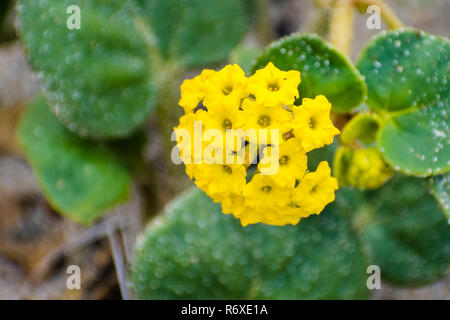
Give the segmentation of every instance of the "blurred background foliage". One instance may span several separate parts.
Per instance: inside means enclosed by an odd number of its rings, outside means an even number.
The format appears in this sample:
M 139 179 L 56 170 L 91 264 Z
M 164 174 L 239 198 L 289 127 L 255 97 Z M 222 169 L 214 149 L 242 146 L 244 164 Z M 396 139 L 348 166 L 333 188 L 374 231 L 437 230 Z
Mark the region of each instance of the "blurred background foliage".
M 423 36 L 419 41 L 430 41 L 432 50 L 414 48 L 415 33 L 386 36 L 359 54 L 378 30 L 367 30 L 365 14 L 355 16 L 352 48 L 347 57 L 316 36 L 299 35 L 277 40 L 296 31 L 313 32 L 328 40 L 331 31 L 328 23 L 333 15 L 332 0 L 229 0 L 111 1 L 25 0 L 1 2 L 0 6 L 0 192 L 0 298 L 119 298 L 129 294 L 126 270 L 131 270 L 132 293 L 141 298 L 278 298 L 292 299 L 359 298 L 449 298 L 450 231 L 448 224 L 448 176 L 438 175 L 449 164 L 448 143 L 441 141 L 438 166 L 427 149 L 434 138 L 424 138 L 417 152 L 426 156 L 427 164 L 419 167 L 390 141 L 410 139 L 387 122 L 360 121 L 338 142 L 311 155 L 308 166 L 313 170 L 321 160 L 332 161 L 341 142 L 352 148 L 380 146 L 385 158 L 399 172 L 381 188 L 367 191 L 345 187 L 338 192 L 337 200 L 320 215 L 303 220 L 298 226 L 281 228 L 258 225 L 242 228 L 233 217 L 222 215 L 219 207 L 197 189 L 192 189 L 182 167 L 171 164 L 171 131 L 182 111 L 177 105 L 181 80 L 197 75 L 202 68 L 218 68 L 228 62 L 239 63 L 248 74 L 270 60 L 283 69 L 298 69 L 302 74 L 301 97 L 324 93 L 333 101 L 336 125 L 342 129 L 357 112 L 366 111 L 382 102 L 384 86 L 396 86 L 396 92 L 422 92 L 425 77 L 448 79 L 448 41 Z M 443 0 L 387 1 L 405 24 L 448 38 L 447 18 L 450 13 L 450 2 Z M 426 137 L 427 129 L 448 129 L 448 84 L 424 87 L 429 96 L 415 96 L 406 104 L 403 94 L 396 95 L 397 109 L 411 106 L 409 102 L 434 103 L 419 119 L 423 123 L 419 137 Z M 404 47 L 388 54 L 383 51 L 390 38 L 410 44 L 404 66 L 409 81 L 405 84 L 386 67 Z M 84 287 L 76 292 L 65 289 L 65 266 L 72 264 L 81 265 Z M 76 3 L 82 8 L 82 29 L 74 32 L 65 27 L 67 5 Z M 371 293 L 366 289 L 367 268 L 371 263 L 381 266 L 382 289 Z M 135 238 L 149 220 L 135 256 Z M 410 174 L 435 175 L 426 179 L 404 176 Z M 384 135 L 374 137 L 372 128 L 383 129 Z M 430 126 L 428 118 L 445 117 Z M 374 78 L 373 66 L 384 65 Z M 421 74 L 415 73 L 417 63 L 422 63 Z M 123 249 L 123 258 L 117 248 L 118 241 Z M 410 124 L 418 120 L 400 120 Z M 264 50 L 273 40 L 278 42 Z

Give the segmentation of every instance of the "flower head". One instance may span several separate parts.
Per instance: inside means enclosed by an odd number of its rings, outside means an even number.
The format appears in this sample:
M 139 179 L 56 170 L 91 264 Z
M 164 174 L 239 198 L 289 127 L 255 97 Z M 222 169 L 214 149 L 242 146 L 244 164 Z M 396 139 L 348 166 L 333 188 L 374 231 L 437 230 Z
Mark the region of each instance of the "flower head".
M 295 189 L 294 193 L 292 198 L 295 204 L 302 208 L 310 214 L 318 214 L 324 209 L 326 205 L 335 200 L 335 192 L 338 188 L 337 180 L 331 176 L 331 170 L 327 162 L 322 161 L 315 172 L 309 173 L 306 174 Z
M 217 198 L 223 195 L 234 194 L 240 194 L 246 183 L 246 170 L 244 164 L 212 164 L 210 165 L 206 165 L 202 167 L 203 172 L 202 179 L 207 180 L 207 194 L 214 198 Z
M 290 122 L 292 118 L 292 114 L 280 105 L 276 107 L 267 107 L 267 106 L 258 104 L 255 100 L 248 98 L 243 101 L 242 107 L 245 121 L 243 127 L 246 130 L 255 130 L 258 144 L 269 144 L 273 142 L 272 130 L 278 130 L 278 134 L 274 136 L 280 141 L 281 141 L 283 134 L 290 130 Z
M 273 147 L 269 146 L 263 150 L 264 155 L 262 160 L 258 164 L 258 168 L 260 172 L 264 172 L 274 167 L 270 161 L 278 161 L 277 171 L 273 177 L 280 186 L 290 186 L 294 187 L 296 180 L 300 180 L 305 175 L 307 168 L 307 157 L 301 145 L 300 141 L 296 138 L 292 138 L 288 140 L 280 143 L 278 152 L 277 159 L 273 159 L 271 154 L 276 146 Z M 264 159 L 269 159 L 269 161 L 264 161 Z
M 265 210 L 263 209 L 282 207 L 286 206 L 289 202 L 290 196 L 290 192 L 289 188 L 285 188 L 278 185 L 275 179 L 268 175 L 255 174 L 249 183 L 245 185 L 243 192 L 247 204 L 258 209 Z
M 207 108 L 211 105 L 218 101 L 231 107 L 239 108 L 242 99 L 248 96 L 247 89 L 247 79 L 243 70 L 236 64 L 232 65 L 228 65 L 208 78 L 208 83 L 206 91 L 206 97 L 204 103 Z
M 331 105 L 325 97 L 320 95 L 314 99 L 304 98 L 300 107 L 294 106 L 293 109 L 294 115 L 293 126 L 294 130 L 293 131 L 294 135 L 302 141 L 302 145 L 306 152 L 319 148 L 332 143 L 334 136 L 341 132 L 336 128 L 334 126 L 330 119 Z
M 179 101 L 179 105 L 184 108 L 185 114 L 192 112 L 199 104 L 205 97 L 206 93 L 206 82 L 217 72 L 209 69 L 204 69 L 200 75 L 192 79 L 188 79 L 184 81 L 180 88 L 181 93 L 181 97 Z
M 294 70 L 288 71 L 282 71 L 275 67 L 271 61 L 264 68 L 256 71 L 254 75 L 249 78 L 248 83 L 248 89 L 249 93 L 255 96 L 257 103 L 269 107 L 275 107 L 281 105 L 292 105 L 295 100 L 299 96 L 298 89 L 300 82 L 300 73 Z
M 218 130 L 220 132 L 223 139 L 220 143 L 225 150 L 227 146 L 229 150 L 238 151 L 242 147 L 243 141 L 236 141 L 230 138 L 230 136 L 226 134 L 234 129 L 238 129 L 242 127 L 244 123 L 244 115 L 243 111 L 219 101 L 214 101 L 209 105 L 207 114 L 205 126 L 205 130 L 212 129 Z
M 301 107 L 292 104 L 299 95 L 300 74 L 296 71 L 281 71 L 271 63 L 248 79 L 238 65 L 229 65 L 218 71 L 207 70 L 194 79 L 185 80 L 181 88 L 180 104 L 185 110 L 185 115 L 180 118 L 180 124 L 175 128 L 177 144 L 188 175 L 215 202 L 222 203 L 222 211 L 227 214 L 231 213 L 240 220 L 243 226 L 258 223 L 280 226 L 288 224 L 296 224 L 303 218 L 315 213 L 320 213 L 329 202 L 333 201 L 338 182 L 332 177 L 328 163 L 322 161 L 315 172 L 307 172 L 307 152 L 330 143 L 339 131 L 332 124 L 330 118 L 330 105 L 324 96 L 319 96 L 314 99 L 304 99 Z
M 198 140 L 192 139 L 195 135 L 195 131 L 199 128 L 204 129 L 205 120 L 207 115 L 204 110 L 199 110 L 194 113 L 188 113 L 180 117 L 178 126 L 174 128 L 177 144 L 180 148 L 180 156 L 184 163 L 190 164 L 196 162 L 202 158 L 203 147 Z

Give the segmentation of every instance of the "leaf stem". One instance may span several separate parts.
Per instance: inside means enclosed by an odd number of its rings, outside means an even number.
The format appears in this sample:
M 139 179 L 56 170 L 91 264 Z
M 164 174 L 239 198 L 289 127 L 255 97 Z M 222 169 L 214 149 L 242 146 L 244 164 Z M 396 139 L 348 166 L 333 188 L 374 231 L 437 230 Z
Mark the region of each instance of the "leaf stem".
M 366 8 L 370 6 L 370 5 L 374 5 L 380 8 L 380 12 L 383 19 L 386 23 L 390 29 L 398 29 L 404 27 L 403 23 L 401 21 L 395 13 L 391 7 L 382 0 L 353 0 L 355 5 L 360 5 Z
M 130 298 L 126 274 L 122 244 L 117 235 L 117 231 L 110 229 L 107 233 L 111 248 L 111 250 L 119 284 L 121 293 L 124 300 L 129 300 Z
M 256 25 L 258 32 L 259 41 L 265 46 L 269 44 L 272 40 L 274 35 L 273 36 L 271 21 L 268 16 L 270 10 L 269 5 L 269 0 L 258 0 L 257 7 L 257 12 Z
M 329 39 L 332 44 L 339 50 L 343 53 L 348 56 L 350 52 L 352 39 L 353 35 L 354 9 L 352 0 L 336 0 L 330 23 L 330 32 Z

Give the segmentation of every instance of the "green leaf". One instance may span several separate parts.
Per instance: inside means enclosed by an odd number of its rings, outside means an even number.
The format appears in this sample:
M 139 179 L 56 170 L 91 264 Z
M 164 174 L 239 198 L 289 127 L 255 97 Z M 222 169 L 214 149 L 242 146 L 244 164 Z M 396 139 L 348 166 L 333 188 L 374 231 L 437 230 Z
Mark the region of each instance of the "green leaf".
M 342 143 L 349 144 L 353 142 L 357 139 L 363 143 L 368 144 L 374 143 L 376 139 L 376 135 L 378 130 L 381 123 L 379 118 L 373 114 L 367 113 L 360 113 L 351 119 L 345 126 L 340 136 Z
M 422 176 L 436 175 L 450 170 L 450 146 L 448 142 L 449 122 L 448 115 L 450 88 L 448 84 L 450 71 L 449 55 L 450 51 L 450 45 L 448 40 L 416 30 L 391 31 L 378 37 L 368 45 L 362 54 L 358 63 L 358 68 L 365 77 L 368 87 L 368 105 L 385 119 L 378 136 L 378 144 L 384 156 L 389 163 L 398 170 L 407 174 Z
M 155 99 L 155 90 L 152 76 L 149 50 L 144 36 L 136 25 L 136 20 L 129 2 L 120 0 L 102 1 L 76 0 L 20 0 L 18 7 L 19 29 L 31 63 L 44 85 L 50 108 L 69 129 L 81 135 L 99 138 L 119 137 L 126 136 L 143 123 L 154 107 Z M 81 29 L 69 30 L 65 23 L 70 16 L 65 10 L 71 5 L 78 5 L 81 11 Z
M 45 99 L 41 95 L 32 102 L 23 115 L 18 126 L 18 139 L 37 177 L 39 183 L 47 199 L 56 210 L 74 220 L 84 224 L 89 224 L 110 208 L 128 198 L 130 183 L 129 173 L 115 157 L 113 153 L 93 142 L 82 139 L 67 130 L 48 109 Z
M 365 193 L 368 200 L 366 205 L 359 208 L 355 220 L 357 228 L 361 231 L 362 239 L 366 244 L 372 258 L 372 264 L 380 266 L 382 279 L 401 285 L 420 285 L 434 281 L 448 272 L 450 265 L 450 228 L 434 198 L 430 194 L 424 179 L 409 177 L 397 177 L 383 187 L 375 191 Z
M 367 298 L 365 258 L 361 251 L 356 238 L 349 227 L 347 219 L 340 213 L 336 205 L 331 205 L 319 216 L 315 216 L 302 220 L 299 225 L 280 227 L 257 225 L 242 227 L 236 218 L 222 214 L 220 206 L 197 189 L 192 189 L 173 202 L 165 214 L 153 222 L 147 230 L 139 246 L 132 270 L 132 280 L 137 296 L 142 299 L 322 299 L 333 298 L 338 299 Z
M 143 14 L 151 26 L 156 37 L 161 51 L 165 58 L 179 61 L 188 66 L 194 66 L 221 61 L 225 60 L 233 47 L 238 44 L 245 33 L 247 25 L 246 8 L 240 0 L 167 0 L 163 1 L 157 0 L 136 0 Z
M 368 87 L 368 103 L 373 110 L 395 111 L 412 108 L 418 109 L 424 106 L 435 106 L 439 109 L 439 105 L 448 106 L 449 88 L 447 84 L 449 67 L 448 56 L 450 48 L 448 40 L 413 29 L 387 32 L 377 37 L 364 49 L 358 62 L 357 67 L 364 76 Z
M 441 207 L 441 208 L 450 224 L 450 174 L 446 173 L 448 174 L 431 177 L 427 180 L 430 188 L 433 195 L 436 199 Z
M 431 109 L 423 109 L 418 111 L 385 120 L 379 132 L 377 142 L 384 157 L 389 164 L 396 170 L 408 174 L 420 176 L 426 176 L 440 174 L 450 170 L 450 146 L 448 143 L 448 120 L 436 118 Z
M 347 112 L 360 105 L 363 101 L 366 94 L 366 86 L 358 71 L 348 59 L 317 35 L 301 34 L 294 34 L 281 39 L 265 49 L 254 66 L 253 71 L 264 67 L 270 61 L 281 70 L 297 70 L 301 72 L 301 83 L 299 87 L 300 98 L 313 98 L 318 95 L 324 95 L 329 99 L 333 106 L 333 110 L 337 112 Z

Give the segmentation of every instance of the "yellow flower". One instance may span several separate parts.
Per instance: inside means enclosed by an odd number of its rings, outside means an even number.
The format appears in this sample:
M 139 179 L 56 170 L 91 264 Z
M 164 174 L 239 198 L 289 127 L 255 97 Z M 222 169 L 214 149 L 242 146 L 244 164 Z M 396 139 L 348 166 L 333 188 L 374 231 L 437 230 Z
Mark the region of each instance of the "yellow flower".
M 284 207 L 290 202 L 290 195 L 293 189 L 294 188 L 288 188 L 280 187 L 271 176 L 256 173 L 253 177 L 251 181 L 245 185 L 243 192 L 245 198 L 246 204 L 255 208 L 263 210 Z
M 203 178 L 208 179 L 207 193 L 213 198 L 222 199 L 222 196 L 227 196 L 228 193 L 236 194 L 240 194 L 246 183 L 246 167 L 242 164 L 205 164 L 203 167 Z
M 198 127 L 201 127 L 203 132 L 206 117 L 207 113 L 203 110 L 199 110 L 194 113 L 189 113 L 182 116 L 179 120 L 179 125 L 176 127 L 174 129 L 176 136 L 177 141 L 177 145 L 180 151 L 180 157 L 186 165 L 201 160 L 203 152 L 203 147 L 201 141 L 195 140 L 195 128 L 196 122 Z
M 291 138 L 286 141 L 283 141 L 279 146 L 277 161 L 278 161 L 278 169 L 272 177 L 276 182 L 278 184 L 283 187 L 287 186 L 290 187 L 294 187 L 296 180 L 300 179 L 305 175 L 307 168 L 307 156 L 301 145 L 301 142 L 296 138 Z M 271 169 L 272 164 L 264 161 L 264 159 L 272 159 L 272 147 L 269 146 L 263 150 L 263 160 L 259 161 L 258 167 L 259 171 L 263 173 Z
M 309 215 L 303 209 L 290 205 L 282 207 L 274 207 L 267 209 L 260 209 L 249 206 L 245 207 L 237 217 L 235 214 L 235 217 L 240 219 L 242 226 L 245 226 L 249 224 L 263 223 L 265 224 L 277 226 L 283 226 L 287 224 L 291 224 L 294 225 L 298 223 L 302 217 L 305 217 Z
M 227 150 L 227 146 L 230 150 L 236 151 L 240 150 L 243 144 L 243 140 L 235 142 L 236 139 L 232 139 L 232 136 L 227 136 L 228 131 L 241 128 L 244 122 L 243 111 L 236 108 L 230 106 L 219 101 L 213 101 L 208 107 L 208 109 L 205 126 L 205 130 L 214 129 L 218 130 L 223 138 L 221 142 L 219 142 L 223 150 Z M 211 138 L 213 137 L 208 137 L 208 140 L 215 140 Z M 211 134 L 215 134 L 214 132 L 210 131 Z
M 205 92 L 207 81 L 217 72 L 209 69 L 204 69 L 200 75 L 192 79 L 188 79 L 184 80 L 180 88 L 181 93 L 181 97 L 179 101 L 179 105 L 183 108 L 186 114 L 192 112 L 205 97 L 206 92 Z
M 304 150 L 308 152 L 314 149 L 319 148 L 332 143 L 335 135 L 339 134 L 339 130 L 335 128 L 330 118 L 331 105 L 325 97 L 320 95 L 314 99 L 304 98 L 300 107 L 294 106 L 293 108 L 294 116 L 293 125 L 294 129 L 293 134 L 301 140 Z
M 302 217 L 308 216 L 305 210 L 294 205 L 289 204 L 289 205 L 282 209 L 278 211 L 267 212 L 265 215 L 265 219 L 262 222 L 267 224 L 279 226 L 283 226 L 289 224 L 295 225 L 299 222 Z
M 275 67 L 271 61 L 264 68 L 256 71 L 254 75 L 249 78 L 248 83 L 248 89 L 249 93 L 254 95 L 258 104 L 262 104 L 268 107 L 275 107 L 281 105 L 291 105 L 294 103 L 295 99 L 299 97 L 298 88 L 300 81 L 300 73 L 294 70 L 288 71 L 282 71 Z
M 281 143 L 283 134 L 290 130 L 290 122 L 292 119 L 292 114 L 280 105 L 276 107 L 268 107 L 259 104 L 254 100 L 249 98 L 244 100 L 242 106 L 244 113 L 245 122 L 243 126 L 244 130 L 255 130 L 256 136 L 259 144 Z M 278 141 L 272 141 L 272 129 L 278 129 Z
M 241 193 L 231 193 L 226 196 L 225 195 L 221 201 L 222 205 L 222 210 L 224 214 L 228 214 L 232 213 L 237 219 L 244 212 L 245 204 L 245 200 Z
M 239 108 L 242 99 L 248 96 L 246 87 L 247 83 L 247 79 L 243 70 L 236 64 L 232 65 L 227 65 L 208 79 L 206 90 L 206 95 L 204 103 L 207 108 L 215 102 L 219 101 L 231 107 Z
M 265 214 L 262 210 L 254 209 L 256 208 L 245 206 L 242 212 L 237 218 L 239 218 L 242 226 L 246 226 L 250 224 L 254 224 L 263 222 L 265 219 Z
M 325 207 L 329 203 L 335 200 L 335 192 L 338 188 L 337 180 L 331 176 L 331 171 L 328 162 L 322 161 L 315 172 L 309 173 L 306 174 L 295 189 L 292 199 L 296 204 L 310 214 L 319 214 Z

